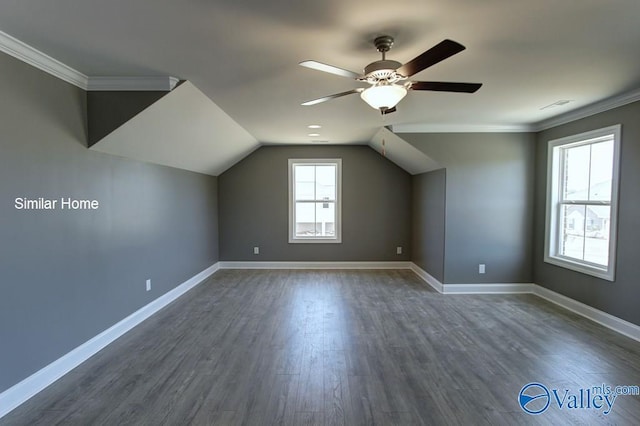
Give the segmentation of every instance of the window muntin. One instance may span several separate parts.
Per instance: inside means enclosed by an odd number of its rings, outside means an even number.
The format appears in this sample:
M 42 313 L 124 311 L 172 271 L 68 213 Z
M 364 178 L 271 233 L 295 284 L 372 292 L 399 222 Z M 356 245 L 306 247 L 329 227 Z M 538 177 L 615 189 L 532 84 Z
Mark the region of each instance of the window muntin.
M 289 243 L 310 242 L 318 242 L 341 243 L 341 220 L 340 203 L 341 179 L 341 159 L 289 159 Z
M 615 249 L 620 126 L 618 125 L 549 142 L 546 239 L 545 244 L 545 261 L 554 264 L 613 281 L 615 268 Z

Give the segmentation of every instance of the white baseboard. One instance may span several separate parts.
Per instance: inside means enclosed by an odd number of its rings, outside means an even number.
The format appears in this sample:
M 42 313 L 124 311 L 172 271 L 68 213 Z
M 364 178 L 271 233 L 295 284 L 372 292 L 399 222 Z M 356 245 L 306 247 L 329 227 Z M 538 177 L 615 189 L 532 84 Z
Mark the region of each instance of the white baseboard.
M 350 262 L 330 261 L 294 261 L 290 262 L 284 261 L 220 261 L 220 269 L 410 269 L 412 262 L 406 261 L 354 261 Z
M 412 261 L 410 269 L 417 275 L 421 278 L 435 290 L 439 293 L 444 293 L 444 288 L 442 283 L 424 270 L 414 263 Z
M 628 337 L 640 342 L 640 326 L 629 322 L 580 302 L 555 292 L 539 285 L 532 285 L 532 294 L 551 302 L 591 320 L 601 325 Z
M 437 291 L 443 294 L 532 294 L 551 302 L 632 339 L 640 342 L 640 326 L 629 322 L 565 296 L 533 283 L 511 283 L 489 284 L 443 284 L 414 263 L 411 263 L 411 270 Z
M 478 284 L 444 284 L 443 293 L 446 294 L 523 294 L 532 293 L 532 284 L 528 283 L 482 283 Z
M 412 262 L 410 269 L 415 273 L 434 289 L 440 293 L 445 294 L 513 294 L 532 293 L 532 284 L 528 283 L 490 283 L 468 284 L 444 284 Z
M 0 394 L 0 418 L 1 418 L 75 368 L 115 340 L 173 301 L 205 280 L 219 269 L 220 264 L 216 263 L 138 310 L 119 322 L 35 373 Z

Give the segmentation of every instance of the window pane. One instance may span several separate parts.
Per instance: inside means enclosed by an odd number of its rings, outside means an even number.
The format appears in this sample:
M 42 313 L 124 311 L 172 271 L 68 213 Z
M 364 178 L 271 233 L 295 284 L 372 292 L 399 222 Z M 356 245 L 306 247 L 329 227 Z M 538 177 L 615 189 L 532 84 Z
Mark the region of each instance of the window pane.
M 590 157 L 590 145 L 577 146 L 579 147 L 567 148 L 563 150 L 564 156 L 564 186 L 563 197 L 567 200 L 588 200 Z
M 314 182 L 301 182 L 297 181 L 295 185 L 295 200 L 314 200 Z
M 295 217 L 296 221 L 295 226 L 295 235 L 299 237 L 315 236 L 315 207 L 314 203 L 296 203 L 295 208 Z
M 328 236 L 330 237 L 335 236 L 335 217 L 336 219 L 335 210 L 335 203 L 331 202 L 324 203 L 315 203 L 316 224 L 316 228 L 317 235 L 322 236 Z
M 584 260 L 605 266 L 608 266 L 610 219 L 610 206 L 586 206 L 587 217 L 585 227 L 585 241 Z
M 335 200 L 336 196 L 336 167 L 332 165 L 326 166 L 316 166 L 316 200 Z
M 589 196 L 589 200 L 608 201 L 611 199 L 612 176 L 613 170 L 613 150 L 614 148 L 613 139 L 605 142 L 596 143 L 592 145 Z
M 581 260 L 583 260 L 584 246 L 584 232 L 586 208 L 584 205 L 563 205 L 561 208 L 561 214 L 562 222 L 560 230 L 560 245 L 559 250 L 561 255 Z
M 297 165 L 295 168 L 295 200 L 315 200 L 315 166 L 311 165 L 310 166 L 304 165 Z

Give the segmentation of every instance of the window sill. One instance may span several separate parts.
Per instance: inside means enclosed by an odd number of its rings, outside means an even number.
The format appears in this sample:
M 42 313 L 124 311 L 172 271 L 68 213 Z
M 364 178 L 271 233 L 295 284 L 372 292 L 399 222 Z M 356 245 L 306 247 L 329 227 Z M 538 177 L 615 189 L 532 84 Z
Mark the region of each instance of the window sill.
M 329 239 L 317 239 L 307 238 L 309 239 L 301 238 L 289 238 L 289 243 L 296 244 L 308 244 L 306 243 L 314 244 L 319 244 L 317 243 L 324 244 L 341 244 L 341 239 L 337 238 Z
M 615 281 L 614 272 L 613 270 L 607 270 L 603 268 L 599 268 L 577 262 L 570 261 L 564 258 L 549 256 L 545 256 L 544 261 L 547 263 L 551 264 L 588 275 L 603 279 L 611 282 Z

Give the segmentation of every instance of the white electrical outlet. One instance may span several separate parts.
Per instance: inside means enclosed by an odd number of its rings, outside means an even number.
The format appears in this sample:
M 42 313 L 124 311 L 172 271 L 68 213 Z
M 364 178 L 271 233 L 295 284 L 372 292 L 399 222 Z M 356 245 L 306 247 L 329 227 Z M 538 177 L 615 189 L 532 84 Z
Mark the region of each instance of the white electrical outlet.
M 400 246 L 398 246 L 396 250 L 396 252 L 398 255 L 402 254 L 402 247 Z
M 479 274 L 485 274 L 485 264 L 479 264 Z
M 256 245 L 253 249 L 254 256 L 255 255 L 259 255 L 259 247 L 257 246 Z
M 146 291 L 150 291 L 151 289 L 151 279 L 147 279 L 146 282 Z

